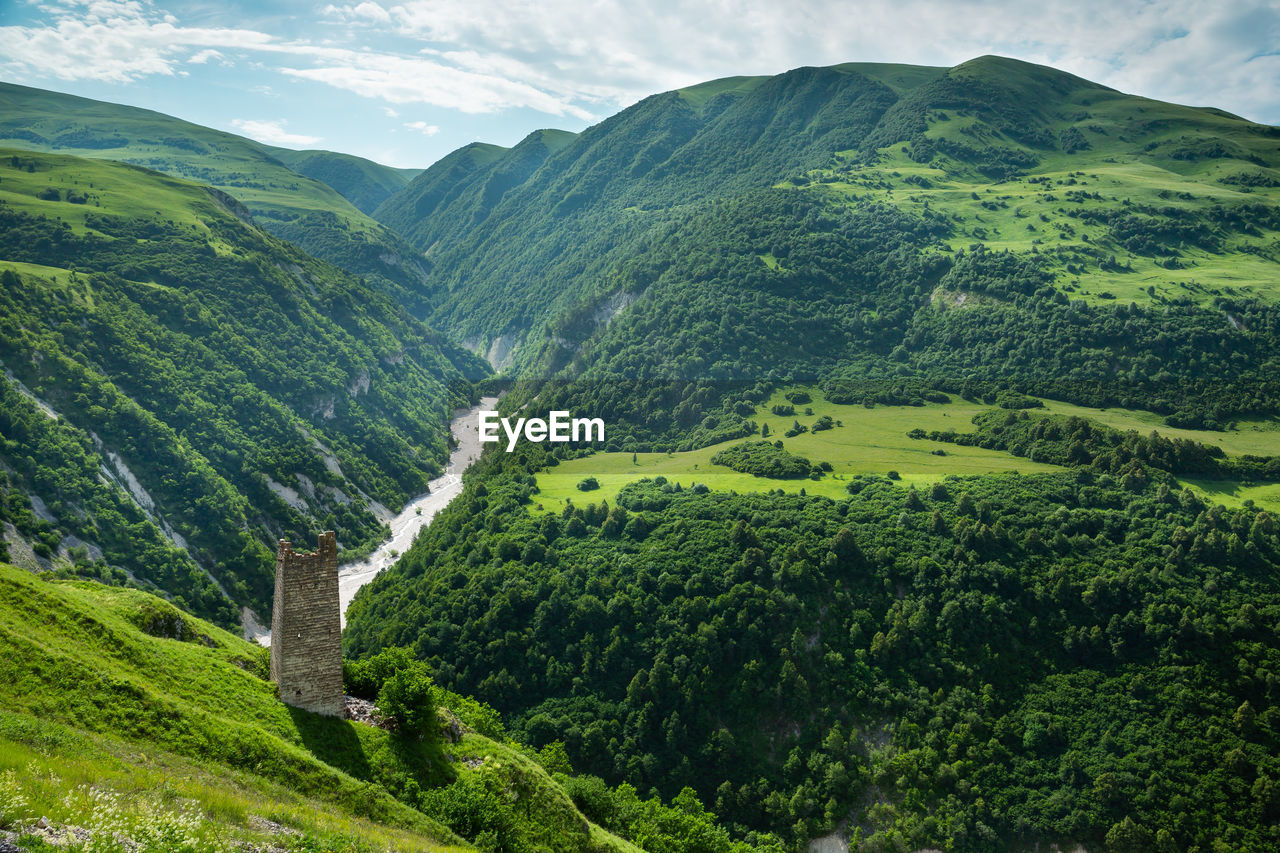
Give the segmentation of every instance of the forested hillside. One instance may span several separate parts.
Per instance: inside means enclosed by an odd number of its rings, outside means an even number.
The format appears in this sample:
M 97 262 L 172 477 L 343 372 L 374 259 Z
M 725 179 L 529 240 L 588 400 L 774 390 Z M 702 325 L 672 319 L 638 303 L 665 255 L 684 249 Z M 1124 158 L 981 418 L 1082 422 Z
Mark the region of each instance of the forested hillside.
M 378 513 L 424 491 L 446 458 L 448 413 L 471 398 L 470 382 L 486 370 L 473 356 L 450 346 L 380 291 L 260 230 L 243 207 L 221 192 L 128 165 L 7 149 L 0 158 L 0 315 L 4 405 L 0 409 L 6 518 L 11 557 L 46 569 L 55 554 L 83 573 L 123 581 L 122 569 L 226 625 L 238 621 L 242 605 L 270 613 L 273 544 L 281 536 L 308 544 L 317 529 L 333 528 L 345 549 L 366 547 L 384 536 Z
M 488 455 L 468 490 L 352 608 L 345 643 L 358 656 L 391 645 L 411 645 L 451 689 L 471 693 L 512 715 L 515 729 L 535 745 L 563 739 L 574 765 L 608 779 L 670 794 L 689 784 L 716 813 L 741 827 L 781 831 L 800 843 L 838 828 L 867 850 L 916 849 L 999 850 L 1054 841 L 1107 850 L 1270 849 L 1280 840 L 1275 696 L 1280 684 L 1279 540 L 1274 515 L 1256 508 L 1211 508 L 1160 470 L 1132 461 L 1113 475 L 1103 461 L 1057 475 L 950 478 L 918 491 L 878 476 L 852 479 L 844 498 L 725 493 L 660 478 L 625 487 L 612 504 L 588 495 L 558 516 L 529 511 L 538 496 L 532 474 L 557 460 L 527 445 L 522 453 Z
M 336 190 L 363 213 L 370 214 L 389 197 L 406 186 L 415 177 L 421 173 L 422 169 L 399 169 L 382 165 L 356 156 L 324 150 L 298 150 L 262 145 L 264 149 L 282 163 L 297 173 L 324 183 Z

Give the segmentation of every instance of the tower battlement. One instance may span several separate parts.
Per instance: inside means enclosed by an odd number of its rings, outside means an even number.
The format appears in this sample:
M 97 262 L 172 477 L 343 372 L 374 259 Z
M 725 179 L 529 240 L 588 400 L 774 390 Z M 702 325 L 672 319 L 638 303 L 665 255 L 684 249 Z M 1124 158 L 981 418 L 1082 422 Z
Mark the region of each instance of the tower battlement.
M 342 676 L 340 612 L 336 537 L 333 531 L 326 531 L 318 537 L 317 551 L 308 553 L 295 551 L 288 540 L 279 539 L 273 608 L 270 677 L 276 683 L 280 699 L 288 705 L 323 714 L 342 716 L 345 704 Z

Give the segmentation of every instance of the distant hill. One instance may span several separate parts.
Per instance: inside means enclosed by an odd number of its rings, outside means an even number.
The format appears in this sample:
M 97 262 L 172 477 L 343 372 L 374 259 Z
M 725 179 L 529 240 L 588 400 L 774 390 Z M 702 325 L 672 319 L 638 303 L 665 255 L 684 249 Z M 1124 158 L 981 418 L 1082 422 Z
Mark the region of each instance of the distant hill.
M 483 143 L 473 143 L 450 154 L 433 165 L 429 174 L 414 180 L 412 190 L 395 194 L 374 212 L 374 216 L 429 251 L 442 239 L 459 239 L 481 222 L 506 193 L 528 180 L 550 155 L 571 144 L 576 135 L 565 131 L 541 130 L 532 133 L 511 149 Z
M 98 158 L 119 160 L 217 187 L 245 204 L 262 226 L 276 235 L 293 241 L 309 253 L 364 277 L 408 306 L 421 302 L 426 266 L 416 252 L 394 234 L 365 215 L 390 192 L 403 186 L 409 174 L 356 157 L 330 152 L 281 149 L 152 111 L 0 82 L 0 145 Z
M 365 214 L 371 214 L 376 207 L 422 172 L 422 169 L 399 169 L 386 166 L 356 156 L 323 150 L 299 150 L 263 145 L 264 149 L 295 172 L 326 184 L 333 188 Z
M 76 571 L 120 580 L 126 571 L 225 625 L 239 622 L 242 606 L 269 615 L 274 542 L 280 536 L 308 542 L 316 528 L 334 528 L 344 549 L 367 547 L 384 535 L 380 514 L 422 492 L 446 459 L 448 414 L 471 397 L 470 382 L 486 373 L 483 364 L 413 318 L 387 294 L 259 229 L 243 205 L 219 190 L 116 162 L 6 149 L 0 155 L 0 358 L 5 368 L 0 446 L 11 550 L 33 568 L 74 565 Z

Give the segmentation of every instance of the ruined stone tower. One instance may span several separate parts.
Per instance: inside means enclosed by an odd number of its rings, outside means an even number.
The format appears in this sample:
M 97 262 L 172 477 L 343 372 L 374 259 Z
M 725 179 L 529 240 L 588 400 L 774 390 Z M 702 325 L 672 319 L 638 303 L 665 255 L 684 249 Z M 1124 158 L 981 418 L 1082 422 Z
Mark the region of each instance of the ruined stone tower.
M 288 540 L 280 540 L 276 568 L 271 643 L 270 677 L 277 684 L 279 698 L 291 706 L 333 716 L 342 716 L 345 705 L 342 676 L 340 612 L 336 538 L 333 531 L 326 531 L 319 536 L 315 553 L 296 553 Z

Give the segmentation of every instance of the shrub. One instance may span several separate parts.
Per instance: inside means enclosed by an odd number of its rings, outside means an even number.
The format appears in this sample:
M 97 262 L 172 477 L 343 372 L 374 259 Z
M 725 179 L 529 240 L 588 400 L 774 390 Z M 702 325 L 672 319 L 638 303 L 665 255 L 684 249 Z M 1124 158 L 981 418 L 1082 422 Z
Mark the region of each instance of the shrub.
M 755 476 L 776 479 L 801 479 L 810 476 L 815 469 L 808 459 L 789 453 L 780 446 L 781 442 L 756 441 L 737 444 L 719 452 L 711 458 L 712 463 Z
M 396 670 L 394 674 L 384 682 L 379 692 L 376 704 L 382 713 L 395 718 L 400 731 L 410 734 L 425 735 L 431 733 L 436 719 L 436 709 L 433 693 L 433 683 L 428 666 L 420 661 L 413 661 L 409 666 Z

